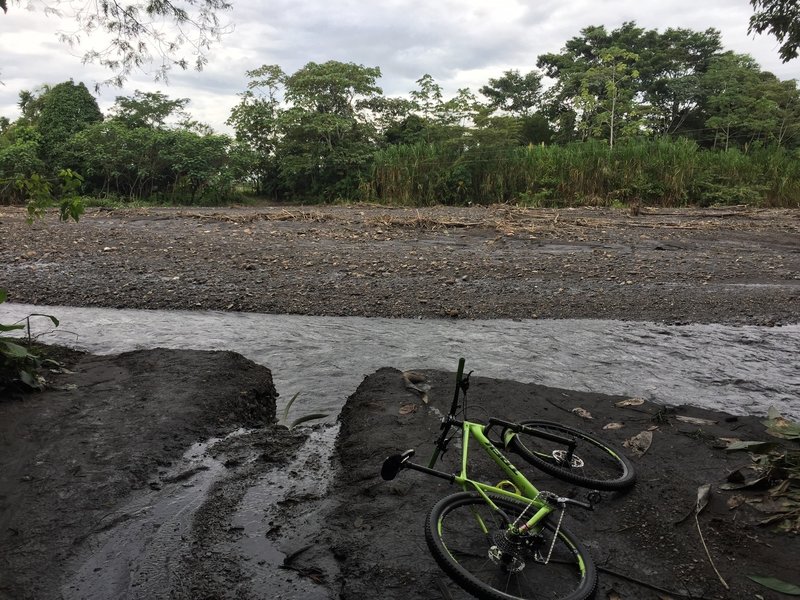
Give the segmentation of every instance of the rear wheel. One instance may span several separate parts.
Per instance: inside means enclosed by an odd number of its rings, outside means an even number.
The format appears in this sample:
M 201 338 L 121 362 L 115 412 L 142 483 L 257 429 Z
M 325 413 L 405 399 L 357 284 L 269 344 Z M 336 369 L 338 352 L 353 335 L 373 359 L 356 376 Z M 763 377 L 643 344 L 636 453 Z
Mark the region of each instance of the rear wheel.
M 490 600 L 539 599 L 584 600 L 592 595 L 597 579 L 595 567 L 587 551 L 559 521 L 559 510 L 546 518 L 544 527 L 540 532 L 510 535 L 505 517 L 492 508 L 478 492 L 463 492 L 446 497 L 435 505 L 426 522 L 426 540 L 430 550 L 438 564 L 459 586 L 479 598 Z M 524 511 L 523 521 L 534 513 L 523 503 L 492 495 L 492 499 L 513 523 Z
M 571 460 L 567 461 L 567 446 L 528 433 L 518 433 L 513 436 L 511 443 L 511 449 L 538 468 L 556 477 L 581 486 L 593 489 L 611 491 L 623 490 L 632 486 L 636 479 L 634 468 L 630 461 L 621 451 L 583 431 L 549 421 L 530 420 L 520 422 L 521 425 L 566 438 L 575 440 L 576 444 Z

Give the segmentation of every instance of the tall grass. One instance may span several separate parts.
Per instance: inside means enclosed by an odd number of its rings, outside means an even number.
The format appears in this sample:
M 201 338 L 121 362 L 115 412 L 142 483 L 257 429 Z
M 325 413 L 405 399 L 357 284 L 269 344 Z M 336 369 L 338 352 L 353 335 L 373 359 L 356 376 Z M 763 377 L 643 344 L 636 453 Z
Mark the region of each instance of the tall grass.
M 462 140 L 448 143 L 393 146 L 376 153 L 371 177 L 362 188 L 369 200 L 404 205 L 416 205 L 514 202 L 540 206 L 604 205 L 638 203 L 663 206 L 747 204 L 761 206 L 800 206 L 800 153 L 778 148 L 755 148 L 746 153 L 738 150 L 713 151 L 700 148 L 695 142 L 686 139 L 628 140 L 611 149 L 604 143 L 595 141 L 558 146 L 536 146 L 484 145 Z

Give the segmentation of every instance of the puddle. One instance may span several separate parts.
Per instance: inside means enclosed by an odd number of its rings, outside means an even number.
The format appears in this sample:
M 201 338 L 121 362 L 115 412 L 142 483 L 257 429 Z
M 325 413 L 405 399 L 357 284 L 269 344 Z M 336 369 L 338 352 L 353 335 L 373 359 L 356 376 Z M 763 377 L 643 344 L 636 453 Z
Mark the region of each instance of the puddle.
M 308 316 L 210 312 L 123 310 L 2 304 L 0 308 L 0 322 L 14 322 L 32 312 L 55 314 L 62 326 L 42 340 L 103 354 L 155 347 L 233 350 L 271 369 L 282 402 L 301 392 L 292 410 L 299 413 L 326 412 L 335 415 L 364 377 L 381 367 L 454 370 L 459 356 L 467 357 L 467 366 L 480 376 L 505 378 L 563 388 L 642 397 L 668 405 L 689 404 L 741 414 L 765 414 L 772 404 L 788 417 L 800 420 L 800 373 L 796 358 L 800 353 L 800 324 L 772 327 L 702 324 L 674 326 L 653 323 L 598 320 L 429 320 Z M 36 332 L 47 331 L 49 321 L 41 318 L 33 322 Z
M 215 447 L 220 441 L 248 434 L 247 430 L 239 430 L 223 438 L 215 438 L 192 446 L 174 468 L 160 475 L 160 483 L 104 518 L 86 544 L 86 551 L 60 591 L 65 600 L 89 598 L 122 598 L 139 599 L 162 598 L 177 587 L 191 544 L 195 515 L 208 499 L 212 486 L 230 474 L 223 464 L 213 457 Z M 226 525 L 227 531 L 239 533 L 235 541 L 216 543 L 208 550 L 221 557 L 237 556 L 248 589 L 270 591 L 270 597 L 276 599 L 289 598 L 328 599 L 327 589 L 314 581 L 314 575 L 283 567 L 292 564 L 311 545 L 323 524 L 319 512 L 330 482 L 331 457 L 338 426 L 316 427 L 289 465 L 272 469 L 251 483 Z M 282 510 L 294 511 L 302 526 L 294 525 L 295 531 L 287 531 L 292 521 Z M 286 547 L 288 537 L 292 547 Z
M 315 429 L 292 462 L 284 468 L 270 471 L 248 490 L 231 521 L 233 527 L 242 529 L 242 537 L 235 546 L 242 559 L 242 567 L 249 579 L 252 589 L 271 589 L 271 598 L 285 598 L 325 599 L 329 597 L 326 589 L 314 582 L 312 578 L 283 568 L 286 562 L 291 566 L 313 543 L 323 525 L 319 509 L 326 495 L 330 482 L 331 457 L 338 425 Z M 291 547 L 283 547 L 279 550 L 275 539 L 292 537 Z M 303 526 L 292 532 L 284 531 L 288 527 L 297 527 L 298 517 Z M 282 516 L 281 511 L 287 511 L 295 517 Z
M 239 430 L 223 438 L 215 438 L 191 446 L 176 466 L 160 476 L 161 481 L 169 482 L 159 489 L 138 495 L 133 501 L 103 518 L 87 545 L 90 551 L 63 586 L 61 592 L 65 600 L 89 598 L 159 598 L 173 585 L 171 579 L 180 573 L 179 565 L 187 549 L 185 541 L 190 538 L 194 514 L 206 499 L 208 491 L 224 470 L 224 466 L 209 455 L 208 450 L 221 440 L 245 434 L 246 430 Z

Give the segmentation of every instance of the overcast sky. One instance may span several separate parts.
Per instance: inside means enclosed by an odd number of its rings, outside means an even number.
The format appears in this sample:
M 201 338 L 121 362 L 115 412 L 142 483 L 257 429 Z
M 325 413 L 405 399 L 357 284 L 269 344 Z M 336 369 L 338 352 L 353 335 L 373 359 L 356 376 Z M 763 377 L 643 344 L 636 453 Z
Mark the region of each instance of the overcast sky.
M 539 54 L 559 51 L 566 41 L 588 25 L 604 25 L 611 30 L 630 20 L 642 27 L 663 30 L 674 26 L 702 31 L 711 27 L 721 30 L 724 48 L 752 55 L 762 67 L 783 79 L 800 78 L 800 59 L 781 65 L 776 41 L 770 35 L 748 36 L 747 27 L 752 10 L 748 0 L 374 0 L 370 2 L 354 0 L 231 0 L 235 8 L 223 15 L 235 28 L 210 52 L 210 62 L 203 71 L 173 72 L 168 85 L 153 82 L 152 73 L 135 73 L 122 88 L 105 88 L 97 98 L 105 113 L 118 95 L 132 95 L 134 90 L 161 91 L 172 98 L 190 98 L 188 109 L 194 118 L 211 125 L 217 131 L 228 131 L 224 123 L 247 83 L 246 71 L 267 64 L 278 64 L 290 74 L 308 62 L 334 60 L 380 67 L 382 74 L 380 84 L 386 95 L 404 95 L 416 87 L 414 82 L 427 72 L 444 88 L 447 97 L 463 86 L 475 91 L 510 68 L 526 72 L 534 68 Z M 38 9 L 32 11 L 11 2 L 7 15 L 0 14 L 0 80 L 0 115 L 16 119 L 19 92 L 46 83 L 55 84 L 67 80 L 82 81 L 90 88 L 110 75 L 97 66 L 81 64 L 82 52 L 60 44 L 55 33 L 73 25 Z

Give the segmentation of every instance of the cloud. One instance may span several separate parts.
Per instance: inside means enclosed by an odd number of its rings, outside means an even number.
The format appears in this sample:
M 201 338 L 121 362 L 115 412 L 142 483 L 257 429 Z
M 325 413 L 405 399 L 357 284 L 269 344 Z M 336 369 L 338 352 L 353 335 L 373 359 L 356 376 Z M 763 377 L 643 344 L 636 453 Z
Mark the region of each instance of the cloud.
M 752 54 L 762 66 L 784 79 L 798 76 L 798 61 L 784 65 L 779 62 L 775 40 L 767 36 L 748 36 L 747 27 L 751 11 L 748 2 L 734 4 L 727 0 L 671 0 L 641 0 L 635 3 L 628 0 L 542 0 L 535 2 L 516 0 L 386 0 L 370 3 L 359 0 L 275 0 L 266 4 L 255 0 L 233 0 L 234 9 L 223 16 L 234 24 L 233 31 L 212 49 L 204 71 L 172 71 L 169 86 L 152 82 L 152 75 L 135 73 L 122 89 L 104 89 L 99 97 L 101 108 L 107 109 L 118 95 L 131 95 L 135 89 L 162 92 L 174 98 L 189 97 L 191 115 L 219 130 L 226 129 L 224 122 L 247 83 L 245 72 L 265 64 L 278 64 L 289 74 L 311 61 L 337 60 L 382 68 L 381 85 L 387 95 L 404 95 L 416 88 L 415 81 L 428 72 L 450 95 L 463 86 L 476 91 L 490 79 L 511 68 L 526 72 L 534 68 L 539 54 L 559 51 L 567 41 L 589 25 L 603 25 L 612 30 L 628 20 L 646 28 L 684 27 L 697 30 L 720 29 L 726 49 Z M 19 90 L 72 79 L 85 82 L 90 87 L 109 76 L 98 65 L 82 65 L 80 49 L 71 50 L 58 43 L 54 33 L 65 21 L 24 10 L 14 3 L 6 16 L 0 15 L 0 49 L 4 58 L 0 76 L 5 84 L 0 90 L 0 114 L 15 118 Z

